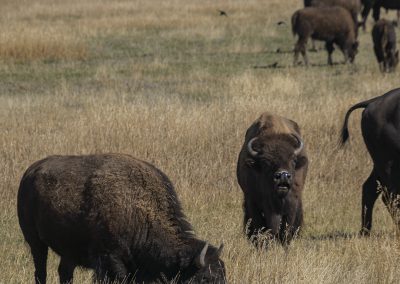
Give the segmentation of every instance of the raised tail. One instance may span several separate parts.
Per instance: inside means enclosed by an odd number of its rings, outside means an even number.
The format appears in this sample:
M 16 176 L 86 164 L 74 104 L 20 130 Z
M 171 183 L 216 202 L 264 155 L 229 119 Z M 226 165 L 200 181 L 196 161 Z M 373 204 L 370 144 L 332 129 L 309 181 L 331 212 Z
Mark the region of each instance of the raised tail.
M 353 110 L 360 108 L 365 108 L 371 103 L 375 101 L 381 97 L 379 96 L 356 104 L 351 107 L 347 112 L 345 116 L 344 123 L 341 131 L 341 135 L 340 142 L 341 146 L 344 146 L 349 137 L 348 124 L 348 120 L 350 115 Z

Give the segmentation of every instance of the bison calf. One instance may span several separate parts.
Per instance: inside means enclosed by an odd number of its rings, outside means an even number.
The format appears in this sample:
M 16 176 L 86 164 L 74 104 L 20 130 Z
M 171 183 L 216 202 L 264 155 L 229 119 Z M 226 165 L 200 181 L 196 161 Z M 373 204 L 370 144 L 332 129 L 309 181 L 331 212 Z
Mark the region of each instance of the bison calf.
M 349 61 L 353 62 L 357 53 L 358 43 L 356 40 L 355 25 L 349 12 L 345 9 L 341 7 L 307 7 L 297 11 L 293 15 L 291 20 L 292 24 L 292 30 L 294 35 L 298 35 L 298 40 L 294 49 L 294 64 L 296 65 L 298 61 L 298 57 L 299 51 L 302 55 L 307 66 L 308 64 L 308 60 L 306 52 L 306 45 L 309 37 L 310 38 L 317 40 L 325 41 L 328 54 L 328 64 L 332 66 L 332 53 L 334 50 L 334 44 L 338 45 L 345 57 L 345 62 Z
M 30 247 L 34 262 L 36 283 L 44 284 L 46 280 L 46 263 L 48 247 L 52 248 L 61 258 L 58 270 L 61 283 L 72 283 L 74 267 L 79 266 L 95 270 L 96 279 L 100 281 L 105 280 L 130 282 L 133 278 L 139 283 L 155 281 L 159 278 L 170 279 L 177 277 L 179 283 L 221 282 L 225 281 L 224 263 L 219 257 L 222 247 L 218 249 L 195 237 L 192 232 L 192 227 L 187 221 L 170 180 L 158 169 L 147 163 L 122 154 L 106 154 L 83 156 L 50 156 L 31 165 L 22 177 L 18 194 L 18 217 L 23 234 Z
M 257 246 L 262 244 L 259 239 L 260 233 L 268 233 L 279 240 L 284 244 L 288 244 L 292 238 L 299 230 L 303 223 L 302 194 L 308 166 L 308 159 L 298 125 L 294 121 L 268 113 L 264 113 L 247 130 L 244 143 L 239 155 L 237 166 L 237 174 L 238 182 L 244 194 L 244 224 L 247 236 Z
M 390 72 L 394 71 L 398 63 L 399 59 L 399 54 L 396 50 L 396 36 L 395 27 L 393 23 L 383 19 L 376 22 L 372 30 L 372 35 L 374 46 L 374 50 L 379 66 L 379 67 L 382 72 Z
M 400 205 L 399 200 L 400 178 L 399 180 L 400 164 L 400 115 L 399 111 L 400 107 L 400 89 L 395 89 L 381 96 L 373 98 L 369 100 L 361 102 L 351 107 L 346 113 L 342 130 L 341 139 L 342 145 L 349 139 L 348 125 L 348 120 L 351 113 L 354 109 L 365 108 L 362 114 L 361 125 L 362 135 L 369 153 L 373 161 L 373 168 L 370 175 L 364 183 L 362 189 L 362 204 L 361 208 L 362 224 L 360 234 L 369 235 L 372 225 L 372 216 L 374 204 L 381 192 L 383 201 L 398 226 L 400 225 L 399 210 Z M 378 183 L 382 186 L 383 190 L 379 190 Z

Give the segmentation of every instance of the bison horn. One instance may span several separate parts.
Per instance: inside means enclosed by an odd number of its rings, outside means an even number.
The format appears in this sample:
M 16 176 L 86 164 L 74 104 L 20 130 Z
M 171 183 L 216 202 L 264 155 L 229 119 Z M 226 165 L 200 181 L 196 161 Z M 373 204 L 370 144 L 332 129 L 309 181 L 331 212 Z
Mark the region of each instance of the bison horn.
M 205 258 L 208 248 L 209 244 L 208 246 L 208 243 L 206 243 L 200 254 L 199 259 L 199 263 L 201 267 L 205 267 L 206 266 L 205 262 Z
M 293 134 L 293 135 L 298 142 L 298 146 L 295 150 L 294 153 L 296 156 L 302 151 L 304 147 L 304 143 L 300 137 L 296 134 Z
M 247 149 L 250 155 L 254 157 L 257 156 L 258 152 L 254 150 L 252 146 L 253 142 L 258 138 L 256 137 L 253 138 L 249 141 L 247 145 Z
M 221 244 L 217 251 L 217 256 L 219 257 L 221 254 L 224 246 L 222 242 Z

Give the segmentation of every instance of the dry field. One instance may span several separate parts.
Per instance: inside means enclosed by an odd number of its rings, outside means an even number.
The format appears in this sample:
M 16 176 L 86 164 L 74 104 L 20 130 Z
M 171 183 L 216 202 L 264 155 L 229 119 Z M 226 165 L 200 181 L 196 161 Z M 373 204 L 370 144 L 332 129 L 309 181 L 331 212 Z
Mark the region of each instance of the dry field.
M 350 122 L 350 144 L 344 150 L 337 147 L 339 132 L 345 112 L 352 104 L 381 94 L 399 86 L 399 74 L 381 75 L 374 57 L 370 37 L 371 19 L 366 33 L 360 32 L 360 50 L 354 65 L 326 66 L 327 52 L 310 53 L 311 68 L 292 66 L 294 40 L 290 28 L 290 15 L 303 4 L 300 0 L 239 1 L 157 0 L 69 0 L 0 0 L 0 283 L 33 283 L 33 263 L 20 231 L 16 214 L 16 196 L 19 180 L 27 166 L 36 160 L 52 154 L 81 154 L 107 152 L 123 152 L 151 162 L 164 171 L 174 183 L 186 213 L 198 236 L 216 245 L 225 244 L 223 255 L 229 283 L 399 283 L 400 244 L 392 221 L 379 198 L 375 210 L 373 232 L 371 238 L 359 238 L 361 186 L 371 169 L 371 163 L 360 134 L 360 111 L 353 112 Z M 270 111 L 296 120 L 302 128 L 309 154 L 310 166 L 304 196 L 305 225 L 301 235 L 286 251 L 278 244 L 267 251 L 257 251 L 245 239 L 242 232 L 242 193 L 236 182 L 236 159 L 247 128 L 263 111 Z M 57 281 L 58 256 L 50 254 L 48 277 L 50 284 Z M 91 272 L 78 269 L 75 274 L 76 283 L 91 283 Z M 334 54 L 335 63 L 344 59 L 337 49 Z M 217 9 L 226 10 L 228 17 L 219 17 Z M 275 25 L 282 19 L 287 25 Z M 277 68 L 267 68 L 277 61 Z M 392 13 L 384 17 L 395 18 Z

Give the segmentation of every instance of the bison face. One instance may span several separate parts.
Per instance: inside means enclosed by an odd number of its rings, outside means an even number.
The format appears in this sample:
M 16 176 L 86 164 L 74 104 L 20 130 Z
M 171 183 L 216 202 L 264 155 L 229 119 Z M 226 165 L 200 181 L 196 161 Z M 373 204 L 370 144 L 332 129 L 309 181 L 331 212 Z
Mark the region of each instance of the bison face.
M 356 54 L 357 56 L 359 43 L 357 40 L 356 42 L 354 42 L 351 46 L 348 51 L 348 55 L 349 57 L 350 63 L 353 63 L 355 59 Z
M 182 277 L 183 283 L 226 283 L 225 268 L 224 262 L 219 258 L 223 248 L 222 244 L 219 249 L 213 247 L 209 247 L 206 243 L 200 254 L 196 257 L 188 268 L 183 273 Z
M 255 137 L 248 142 L 247 149 L 251 159 L 247 162 L 253 170 L 255 176 L 254 180 L 256 181 L 258 187 L 265 189 L 272 189 L 272 193 L 280 198 L 284 198 L 292 188 L 296 169 L 301 168 L 304 164 L 304 158 L 298 156 L 305 145 L 298 135 L 291 134 L 293 135 L 284 135 L 276 136 L 272 139 Z

